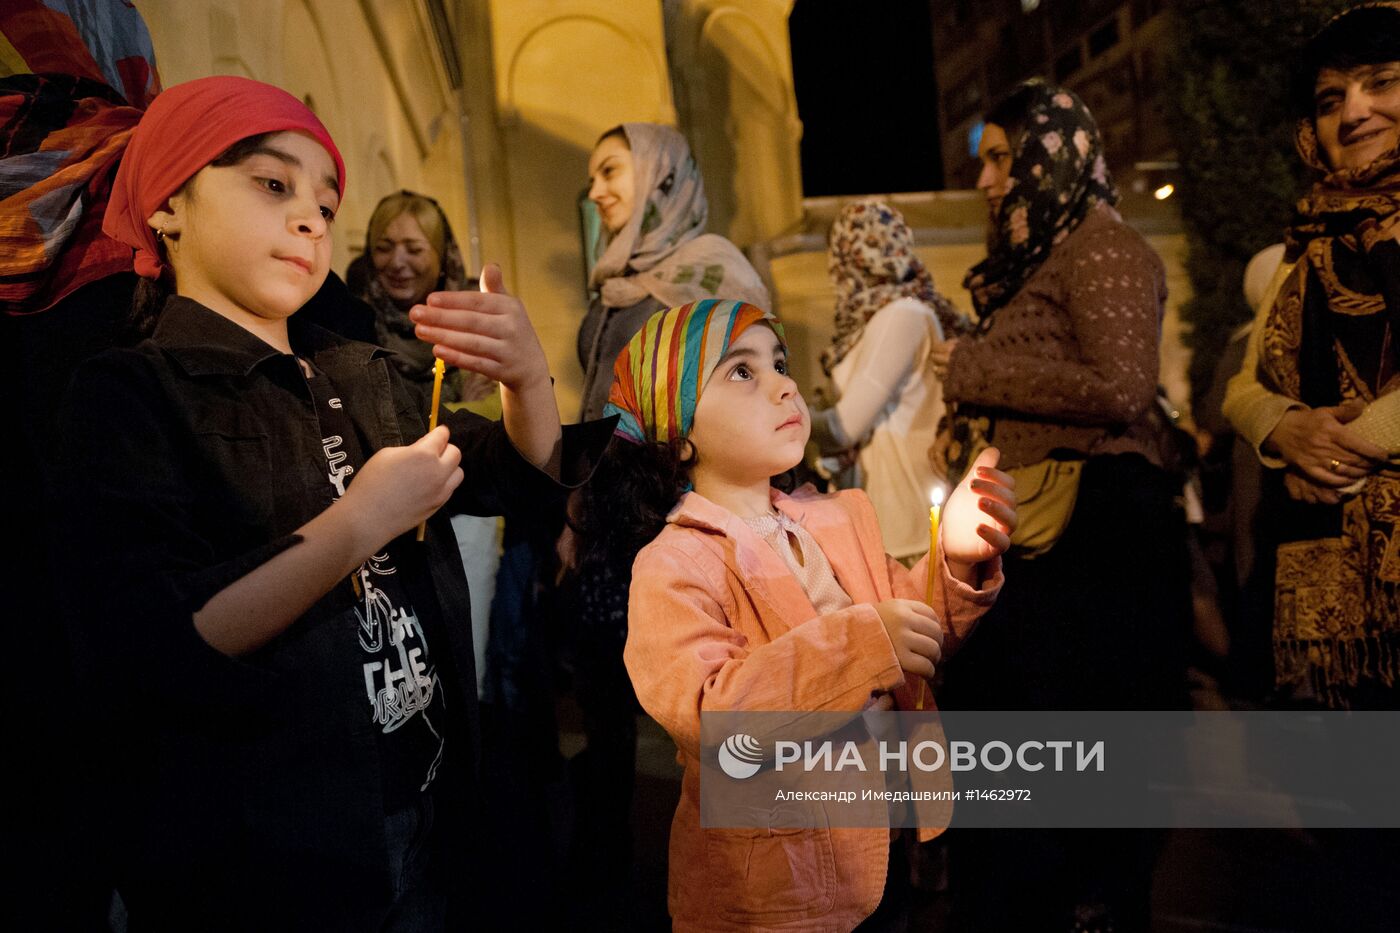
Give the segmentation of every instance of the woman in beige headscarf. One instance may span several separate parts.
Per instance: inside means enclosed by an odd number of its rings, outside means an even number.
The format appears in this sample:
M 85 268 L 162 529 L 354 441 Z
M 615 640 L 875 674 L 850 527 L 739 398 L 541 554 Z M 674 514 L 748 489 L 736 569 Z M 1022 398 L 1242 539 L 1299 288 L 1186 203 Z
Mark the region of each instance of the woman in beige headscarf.
M 601 417 L 611 384 L 613 364 L 624 346 L 653 312 L 707 298 L 736 299 L 770 310 L 769 293 L 755 270 L 735 245 L 720 235 L 704 233 L 708 212 L 703 182 L 684 136 L 670 127 L 648 123 L 626 123 L 602 134 L 589 159 L 589 198 L 598 206 L 606 245 L 589 279 L 596 294 L 578 333 L 578 356 L 585 373 L 582 419 Z

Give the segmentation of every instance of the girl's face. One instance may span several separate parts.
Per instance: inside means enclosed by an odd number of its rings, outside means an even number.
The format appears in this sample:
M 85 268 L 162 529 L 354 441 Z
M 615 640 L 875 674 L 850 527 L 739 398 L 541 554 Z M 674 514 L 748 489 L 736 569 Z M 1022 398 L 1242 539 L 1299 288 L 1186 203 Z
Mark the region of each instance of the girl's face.
M 1400 61 L 1361 66 L 1344 71 L 1324 68 L 1319 72 L 1314 91 L 1315 111 L 1314 123 L 1319 144 L 1332 170 L 1364 168 L 1381 155 L 1393 149 L 1400 140 Z
M 372 248 L 372 262 L 380 282 L 391 298 L 405 308 L 422 302 L 436 286 L 441 273 L 441 258 L 430 243 L 417 219 L 411 213 L 403 212 L 390 222 Z
M 979 147 L 979 156 L 982 166 L 976 185 L 986 198 L 991 216 L 996 218 L 1002 201 L 1011 189 L 1011 173 L 1013 152 L 1005 130 L 996 124 L 987 123 L 984 128 Z
M 708 478 L 738 487 L 764 483 L 801 463 L 810 431 L 809 411 L 794 381 L 788 374 L 786 353 L 773 330 L 765 325 L 753 325 L 734 341 L 703 387 L 689 436 L 698 456 L 693 475 L 698 488 Z
M 635 196 L 632 153 L 625 139 L 613 135 L 602 140 L 594 150 L 589 159 L 589 198 L 598 208 L 604 226 L 610 235 L 615 235 L 630 219 L 633 213 Z
M 168 259 L 176 275 L 177 291 L 238 322 L 251 319 L 286 320 L 315 294 L 328 274 L 331 258 L 331 225 L 340 201 L 335 162 L 319 142 L 302 132 L 288 131 L 269 135 L 253 153 L 234 166 L 207 165 L 180 192 L 169 199 L 169 210 L 158 210 L 147 221 L 153 229 L 165 229 Z

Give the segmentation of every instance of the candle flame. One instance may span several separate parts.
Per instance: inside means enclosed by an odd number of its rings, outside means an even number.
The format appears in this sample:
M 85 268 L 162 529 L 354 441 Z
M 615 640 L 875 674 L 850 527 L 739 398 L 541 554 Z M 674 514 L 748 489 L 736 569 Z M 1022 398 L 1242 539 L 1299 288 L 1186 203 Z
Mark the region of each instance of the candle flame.
M 946 496 L 946 491 L 941 485 L 933 488 L 930 494 L 931 506 L 938 507 L 944 503 Z

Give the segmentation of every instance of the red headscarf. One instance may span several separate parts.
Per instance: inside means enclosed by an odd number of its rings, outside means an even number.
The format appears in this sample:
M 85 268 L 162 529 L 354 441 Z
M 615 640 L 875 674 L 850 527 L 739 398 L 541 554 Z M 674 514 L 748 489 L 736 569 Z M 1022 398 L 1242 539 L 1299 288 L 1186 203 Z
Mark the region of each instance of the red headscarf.
M 304 131 L 320 142 L 334 159 L 342 196 L 346 187 L 344 161 L 325 127 L 304 103 L 280 88 L 238 76 L 215 76 L 178 84 L 157 95 L 137 126 L 116 176 L 102 232 L 136 249 L 133 268 L 142 277 L 157 279 L 163 270 L 155 234 L 146 220 L 192 177 L 233 144 L 252 135 L 291 130 Z

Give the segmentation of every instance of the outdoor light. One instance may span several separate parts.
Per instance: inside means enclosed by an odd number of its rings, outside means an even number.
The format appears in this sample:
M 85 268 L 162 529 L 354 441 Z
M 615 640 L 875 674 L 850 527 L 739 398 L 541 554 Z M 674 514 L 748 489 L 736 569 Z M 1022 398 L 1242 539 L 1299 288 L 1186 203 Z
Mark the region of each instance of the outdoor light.
M 1168 183 L 1161 186 L 1154 191 L 1154 197 L 1160 201 L 1165 200 L 1173 195 L 1175 189 L 1173 184 Z
M 969 153 L 974 158 L 978 157 L 980 149 L 981 140 L 985 129 L 985 125 L 983 121 L 979 120 L 973 125 L 969 131 L 968 137 Z

